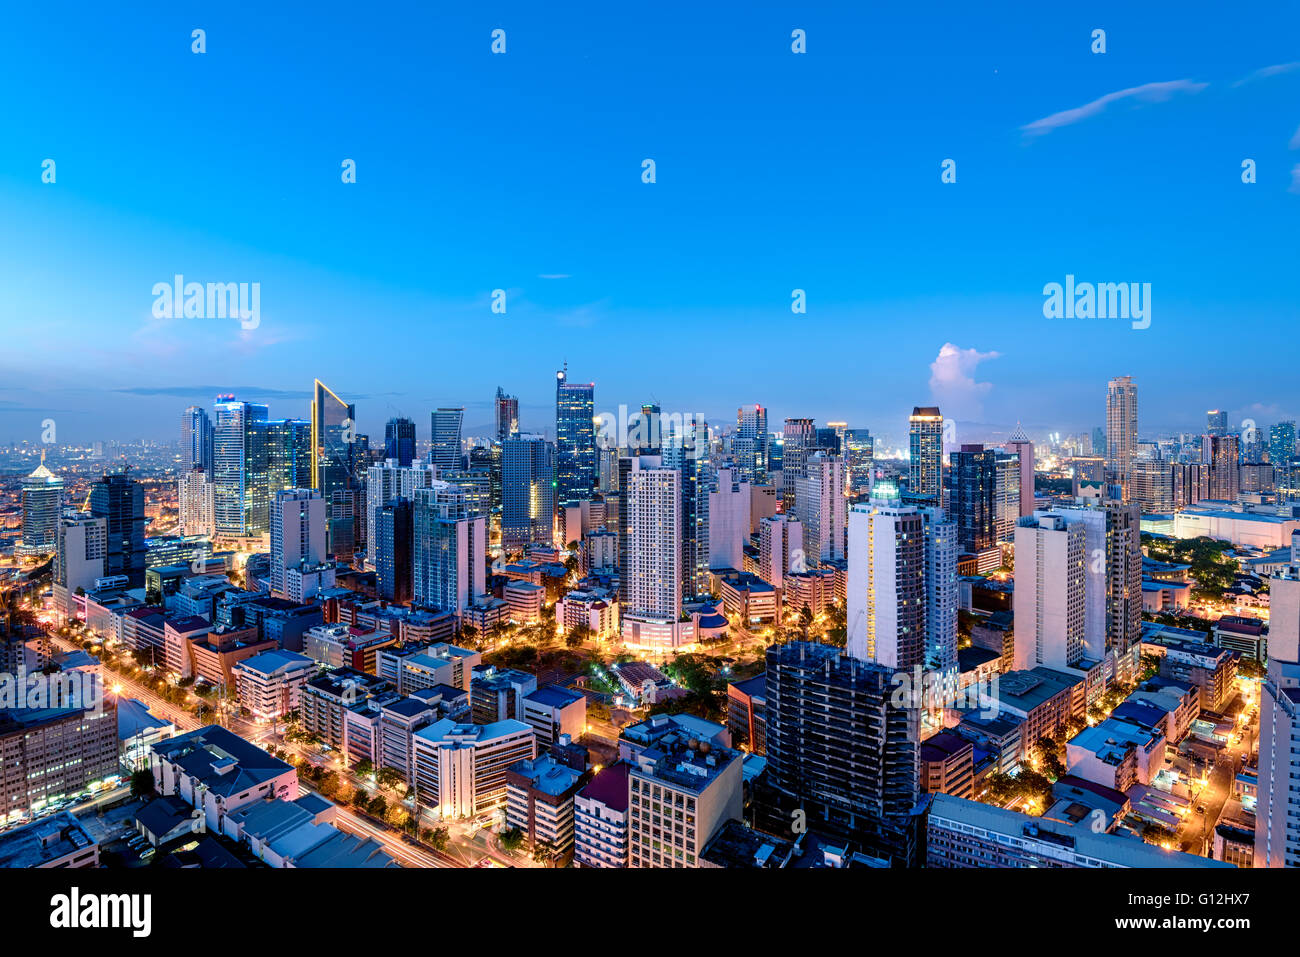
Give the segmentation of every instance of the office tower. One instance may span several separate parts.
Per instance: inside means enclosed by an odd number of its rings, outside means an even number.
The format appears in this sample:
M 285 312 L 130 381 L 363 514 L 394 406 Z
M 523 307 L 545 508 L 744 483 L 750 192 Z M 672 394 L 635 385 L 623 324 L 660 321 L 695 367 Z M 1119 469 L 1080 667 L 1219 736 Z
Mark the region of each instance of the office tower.
M 942 473 L 943 437 L 943 418 L 938 407 L 915 407 L 909 419 L 909 448 L 910 456 L 909 479 L 909 494 L 914 497 L 927 496 L 939 504 L 942 499 L 943 482 Z
M 751 519 L 751 485 L 741 477 L 744 473 L 732 468 L 719 468 L 716 474 L 712 488 L 708 495 L 709 543 L 709 568 L 726 569 L 744 570 L 743 547 L 750 537 Z
M 858 659 L 905 670 L 926 663 L 925 541 L 925 517 L 914 507 L 901 505 L 896 487 L 888 483 L 878 483 L 869 504 L 856 505 L 849 511 L 847 597 L 848 653 Z
M 973 555 L 995 546 L 997 540 L 997 472 L 995 451 L 978 444 L 963 444 L 959 450 L 950 454 L 952 481 L 950 510 L 958 529 L 958 540 L 961 550 Z
M 414 494 L 413 551 L 413 602 L 423 607 L 462 614 L 486 589 L 485 560 L 487 545 L 485 517 L 472 515 L 465 491 L 450 483 L 439 481 L 427 488 L 417 489 Z
M 1210 498 L 1215 500 L 1234 501 L 1239 497 L 1240 436 L 1234 435 L 1204 435 L 1202 442 L 1202 463 L 1209 466 Z
M 948 519 L 942 507 L 920 508 L 925 538 L 924 553 L 925 598 L 926 602 L 924 668 L 927 673 L 941 675 L 946 690 L 955 692 L 958 672 L 957 595 L 958 533 L 956 524 Z
M 631 538 L 630 485 L 629 477 L 632 472 L 642 469 L 663 467 L 662 456 L 637 453 L 634 445 L 631 454 L 620 456 L 618 462 L 618 484 L 616 520 L 615 529 L 618 535 L 618 568 L 621 582 L 627 582 L 630 574 L 629 559 L 629 550 Z
M 1059 670 L 1077 667 L 1085 655 L 1086 567 L 1091 557 L 1087 553 L 1085 528 L 1080 522 L 1068 523 L 1063 516 L 1051 513 L 1038 513 L 1034 516 L 1020 519 L 1015 532 L 1016 586 L 1014 593 L 1015 639 L 1014 669 L 1028 670 L 1040 665 Z
M 802 810 L 808 828 L 840 835 L 859 844 L 865 854 L 896 866 L 911 866 L 916 853 L 915 809 L 918 799 L 919 709 L 892 706 L 896 669 L 857 659 L 832 646 L 806 642 L 792 642 L 769 648 L 766 658 L 766 742 L 767 772 L 759 802 L 765 828 L 789 829 L 795 810 Z
M 1006 451 L 1017 455 L 1019 467 L 1019 503 L 1018 518 L 1032 514 L 1034 510 L 1035 490 L 1034 474 L 1035 464 L 1034 445 L 1025 432 L 1018 426 L 1004 447 Z
M 1300 723 L 1297 705 L 1300 700 L 1300 566 L 1296 565 L 1296 548 L 1293 543 L 1292 563 L 1270 578 L 1271 603 L 1267 677 L 1262 687 L 1259 718 L 1258 783 L 1254 853 L 1254 867 L 1300 867 L 1300 788 L 1295 783 L 1300 771 Z
M 318 379 L 314 381 L 311 409 L 312 487 L 320 491 L 327 502 L 331 501 L 336 490 L 350 488 L 354 464 L 352 446 L 356 440 L 355 406 L 344 402 Z
M 178 480 L 178 519 L 181 534 L 187 536 L 199 535 L 211 538 L 216 536 L 214 486 L 208 475 L 201 466 L 196 466 L 181 474 Z
M 1171 466 L 1173 477 L 1173 500 L 1175 509 L 1180 509 L 1210 498 L 1209 466 L 1198 463 L 1176 463 Z
M 310 576 L 326 562 L 327 505 L 319 490 L 307 489 L 278 490 L 270 508 L 271 559 L 270 564 L 270 590 L 277 596 L 301 600 L 314 594 L 315 589 L 308 585 L 307 594 L 298 594 L 302 575 Z
M 682 602 L 681 547 L 682 528 L 681 475 L 676 470 L 660 467 L 631 470 L 624 492 L 628 503 L 628 576 L 622 580 L 623 607 L 627 616 L 664 621 L 675 621 L 680 615 Z
M 396 604 L 406 604 L 413 598 L 413 507 L 410 500 L 399 498 L 390 501 L 375 511 L 371 540 L 380 598 Z
M 431 446 L 428 461 L 442 469 L 457 469 L 463 467 L 462 431 L 464 408 L 438 408 L 431 413 Z
M 572 383 L 567 380 L 567 368 L 557 372 L 556 399 L 556 433 L 555 454 L 557 481 L 557 502 L 564 502 L 591 498 L 596 485 L 597 472 L 594 397 L 594 383 Z
M 662 452 L 661 411 L 659 404 L 648 403 L 642 405 L 640 412 L 630 417 L 628 425 L 628 445 L 634 454 L 659 456 Z
M 58 530 L 57 551 L 52 575 L 54 604 L 58 612 L 67 618 L 75 614 L 75 597 L 79 589 L 83 592 L 88 591 L 96 580 L 105 576 L 105 562 L 107 551 L 107 520 L 80 513 L 61 519 Z
M 817 446 L 842 457 L 846 455 L 844 445 L 848 429 L 847 422 L 827 422 L 826 427 L 817 429 Z
M 1216 410 L 1211 410 L 1206 413 L 1206 418 L 1207 426 L 1206 431 L 1209 436 L 1224 436 L 1228 434 L 1228 420 L 1226 411 Z
M 43 451 L 40 465 L 31 473 L 23 478 L 21 490 L 22 522 L 22 552 L 33 555 L 53 553 L 57 547 L 59 521 L 62 513 L 63 481 L 45 466 Z
M 1091 449 L 1089 454 L 1099 455 L 1103 455 L 1107 447 L 1106 433 L 1104 428 L 1099 426 L 1093 429 L 1091 435 Z
M 1136 457 L 1138 425 L 1138 404 L 1137 387 L 1130 376 L 1112 378 L 1108 384 L 1106 408 L 1106 468 L 1109 481 L 1116 484 L 1127 485 L 1132 464 Z
M 309 421 L 292 419 L 269 420 L 252 422 L 252 431 L 259 440 L 255 446 L 265 457 L 263 472 L 266 484 L 266 495 L 268 506 L 275 493 L 284 489 L 311 488 L 311 427 Z
M 396 459 L 399 467 L 409 467 L 415 458 L 416 450 L 416 426 L 413 420 L 402 417 L 395 417 L 388 420 L 385 427 L 384 459 Z
M 778 514 L 760 520 L 760 548 L 759 577 L 779 589 L 784 587 L 784 578 L 787 573 L 805 571 L 806 566 L 803 525 L 797 515 Z
M 825 562 L 842 560 L 845 556 L 846 502 L 844 496 L 843 459 L 838 455 L 816 452 L 806 459 L 803 469 L 804 474 L 795 481 L 795 503 L 793 511 L 799 518 L 803 526 L 805 555 L 808 567 L 819 567 Z
M 106 519 L 105 575 L 124 575 L 129 579 L 130 587 L 143 587 L 146 566 L 144 496 L 143 487 L 125 474 L 115 473 L 105 475 L 90 487 L 90 513 L 93 517 Z
M 871 488 L 874 463 L 874 440 L 868 429 L 850 429 L 845 432 L 843 444 L 845 450 L 846 494 L 850 497 L 868 494 Z
M 1130 499 L 1145 513 L 1170 513 L 1175 509 L 1174 486 L 1174 472 L 1177 467 L 1166 461 L 1156 460 L 1139 460 L 1134 463 L 1130 475 Z
M 109 702 L 95 707 L 6 708 L 0 711 L 0 754 L 5 755 L 4 772 L 0 777 L 0 822 L 11 823 L 16 816 L 26 816 L 50 802 L 80 795 L 120 772 L 116 704 Z M 51 821 L 47 818 L 43 823 L 31 826 L 48 829 L 32 839 L 39 846 L 61 837 L 58 827 L 51 829 Z
M 994 537 L 997 544 L 1009 544 L 1013 541 L 1015 524 L 1021 516 L 1020 511 L 1024 503 L 1022 482 L 1024 481 L 1023 463 L 1017 452 L 995 451 Z M 1032 456 L 1032 445 L 1027 452 Z
M 366 497 L 365 514 L 373 524 L 377 510 L 398 498 L 413 502 L 416 489 L 429 487 L 437 480 L 438 470 L 436 466 L 426 463 L 416 463 L 406 467 L 399 466 L 394 458 L 373 466 L 367 470 L 365 483 Z M 374 548 L 366 563 L 368 567 L 375 568 Z
M 1132 680 L 1132 669 L 1137 667 L 1141 642 L 1142 620 L 1142 555 L 1140 537 L 1141 512 L 1137 506 L 1114 500 L 1107 500 L 1104 504 L 1106 519 L 1107 627 L 1105 651 L 1116 656 L 1121 681 Z
M 214 511 L 217 535 L 239 538 L 258 536 L 266 530 L 265 517 L 268 503 L 265 479 L 265 443 L 255 424 L 268 420 L 267 405 L 237 401 L 233 395 L 220 395 L 214 404 L 214 444 L 212 478 L 214 489 Z
M 552 541 L 555 504 L 555 466 L 554 447 L 541 436 L 521 433 L 506 439 L 502 446 L 502 537 L 506 547 L 520 547 L 530 544 L 550 545 Z
M 518 398 L 507 394 L 498 386 L 494 400 L 495 422 L 495 431 L 494 435 L 496 442 L 500 443 L 510 436 L 516 434 L 519 430 Z
M 740 407 L 737 413 L 737 429 L 732 445 L 732 453 L 739 470 L 741 479 L 751 484 L 765 484 L 769 473 L 767 410 L 759 405 Z
M 1286 420 L 1273 425 L 1269 434 L 1269 461 L 1274 465 L 1275 469 L 1286 468 L 1295 454 L 1296 442 L 1296 423 L 1290 420 Z
M 815 444 L 815 429 L 813 420 L 806 418 L 786 418 L 783 433 L 782 473 L 783 477 L 782 511 L 791 511 L 795 508 L 796 489 L 798 480 L 806 476 L 806 461 Z
M 466 494 L 471 516 L 489 516 L 491 505 L 492 483 L 490 466 L 475 466 L 467 469 L 448 470 L 440 474 L 440 478 L 461 488 Z
M 681 474 L 682 510 L 682 561 L 683 595 L 689 599 L 709 595 L 710 528 L 709 505 L 711 493 L 711 480 L 706 456 L 708 445 L 707 424 L 701 420 L 693 420 L 686 425 L 681 438 L 663 449 L 663 465 L 675 469 Z
M 213 454 L 214 432 L 212 423 L 205 410 L 196 406 L 189 406 L 181 415 L 180 460 L 179 466 L 182 471 L 198 465 L 210 473 L 213 466 Z

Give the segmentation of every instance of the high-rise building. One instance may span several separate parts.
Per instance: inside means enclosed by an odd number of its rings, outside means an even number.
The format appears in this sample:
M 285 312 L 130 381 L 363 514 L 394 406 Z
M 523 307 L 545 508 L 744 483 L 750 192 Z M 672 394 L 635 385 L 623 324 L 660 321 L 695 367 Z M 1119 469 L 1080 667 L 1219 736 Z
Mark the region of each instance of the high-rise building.
M 791 642 L 768 649 L 766 679 L 766 784 L 758 801 L 767 827 L 789 828 L 794 812 L 801 810 L 807 827 L 838 834 L 860 844 L 864 853 L 895 866 L 911 866 L 916 852 L 916 807 L 919 796 L 919 711 L 912 707 L 895 707 L 891 702 L 896 686 L 895 669 L 857 659 L 832 646 L 807 642 Z
M 874 463 L 874 440 L 868 429 L 850 429 L 845 432 L 843 443 L 845 458 L 846 486 L 846 494 L 850 497 L 868 494 L 871 488 Z
M 353 474 L 353 445 L 356 439 L 355 406 L 344 402 L 318 379 L 314 381 L 311 409 L 312 487 L 320 491 L 328 503 L 337 490 L 350 488 Z
M 374 511 L 374 528 L 370 538 L 377 577 L 379 598 L 398 604 L 405 604 L 413 598 L 413 528 L 414 512 L 412 502 L 404 498 L 395 498 Z
M 1019 470 L 1019 501 L 1018 518 L 1033 514 L 1035 502 L 1035 484 L 1034 480 L 1035 462 L 1034 445 L 1025 432 L 1018 426 L 1004 447 L 1007 452 L 1017 454 Z
M 708 492 L 709 552 L 708 562 L 710 568 L 744 570 L 743 548 L 750 536 L 751 520 L 751 485 L 736 468 L 719 468 L 714 477 L 712 489 Z
M 415 458 L 416 450 L 416 425 L 412 419 L 401 417 L 395 417 L 388 420 L 385 427 L 384 459 L 395 459 L 400 467 L 409 467 Z
M 673 442 L 663 448 L 663 465 L 675 469 L 681 474 L 682 514 L 682 560 L 683 594 L 687 599 L 709 595 L 710 539 L 710 513 L 711 479 L 706 456 L 708 445 L 707 424 L 701 420 L 693 420 L 687 425 L 680 441 Z
M 929 497 L 937 504 L 941 503 L 942 495 L 943 418 L 938 407 L 915 407 L 909 419 L 909 494 L 913 497 Z
M 682 517 L 681 474 L 674 469 L 656 467 L 639 469 L 629 472 L 627 486 L 622 490 L 627 497 L 629 522 L 628 573 L 621 585 L 625 615 L 662 621 L 674 621 L 680 616 L 682 599 Z
M 1136 458 L 1138 426 L 1138 400 L 1137 387 L 1130 376 L 1112 378 L 1108 384 L 1106 408 L 1106 468 L 1110 482 L 1127 486 L 1132 465 Z
M 738 468 L 741 479 L 751 484 L 765 484 L 769 472 L 767 410 L 759 405 L 740 407 L 737 413 L 737 429 L 732 445 L 732 453 Z
M 1297 542 L 1293 537 L 1292 563 L 1270 578 L 1271 603 L 1267 677 L 1262 687 L 1259 720 L 1258 792 L 1255 818 L 1254 867 L 1300 867 L 1300 790 L 1295 783 L 1300 772 L 1300 594 L 1300 568 L 1297 564 Z
M 1081 523 L 1071 523 L 1059 514 L 1041 513 L 1020 520 L 1015 532 L 1016 586 L 1014 593 L 1015 633 L 1014 666 L 1016 670 L 1029 670 L 1040 665 L 1059 670 L 1077 667 L 1085 655 L 1086 570 L 1088 561 L 1085 526 Z
M 214 432 L 212 423 L 205 410 L 196 406 L 190 406 L 181 415 L 180 460 L 179 466 L 182 471 L 195 466 L 200 466 L 210 473 L 213 466 L 213 454 Z
M 57 552 L 53 572 L 53 597 L 56 610 L 65 617 L 71 618 L 75 613 L 75 597 L 79 588 L 83 592 L 88 591 L 97 579 L 104 577 L 107 548 L 107 520 L 82 513 L 61 518 L 58 533 Z
M 506 439 L 502 446 L 502 537 L 507 547 L 521 547 L 528 544 L 552 544 L 555 506 L 555 448 L 541 436 L 521 433 Z
M 256 448 L 266 459 L 258 471 L 265 475 L 267 506 L 276 493 L 284 489 L 311 487 L 311 451 L 310 422 L 296 419 L 269 420 L 252 422 Z
M 1142 556 L 1140 536 L 1141 512 L 1137 506 L 1114 500 L 1104 502 L 1106 526 L 1107 625 L 1105 651 L 1116 658 L 1119 678 L 1124 681 L 1131 681 L 1138 665 L 1142 628 Z
M 1022 483 L 1025 479 L 1022 462 L 1018 453 L 999 450 L 995 454 L 994 536 L 997 544 L 1010 544 L 1014 536 L 1014 529 L 1024 503 Z M 1027 452 L 1032 456 L 1032 445 Z
M 807 567 L 820 567 L 824 562 L 841 560 L 845 557 L 846 503 L 844 495 L 843 460 L 840 456 L 818 451 L 806 459 L 802 476 L 795 481 L 795 503 L 793 511 L 802 523 Z
M 516 434 L 519 430 L 518 397 L 506 394 L 499 385 L 494 398 L 495 430 L 494 436 L 497 443 L 501 443 L 510 436 Z
M 557 372 L 556 399 L 556 436 L 555 451 L 557 482 L 557 502 L 592 498 L 596 485 L 597 471 L 594 396 L 594 383 L 569 383 L 566 369 Z
M 959 549 L 956 524 L 948 519 L 943 509 L 936 506 L 919 510 L 923 519 L 926 612 L 925 629 L 924 669 L 928 674 L 941 676 L 945 690 L 955 691 L 958 675 L 958 616 L 957 569 Z
M 485 518 L 472 514 L 465 491 L 450 483 L 439 481 L 427 488 L 417 489 L 414 494 L 413 569 L 413 602 L 423 607 L 460 614 L 485 592 L 487 535 Z
M 431 413 L 431 444 L 429 456 L 429 462 L 444 470 L 458 469 L 463 466 L 462 433 L 464 408 L 438 408 Z
M 1202 463 L 1209 466 L 1210 498 L 1216 500 L 1235 501 L 1239 496 L 1240 437 L 1236 435 L 1222 435 L 1206 434 L 1202 440 Z
M 1146 513 L 1172 513 L 1175 507 L 1174 488 L 1174 472 L 1176 467 L 1167 461 L 1157 460 L 1136 460 L 1130 472 L 1130 499 Z
M 1284 420 L 1272 426 L 1269 435 L 1269 459 L 1276 469 L 1287 467 L 1295 454 L 1296 446 L 1296 423 L 1291 420 Z
M 270 535 L 271 541 L 270 586 L 272 593 L 280 597 L 301 601 L 312 596 L 320 587 L 334 584 L 330 575 L 323 582 L 319 573 L 325 564 L 327 516 L 326 503 L 318 489 L 289 489 L 277 491 L 270 510 Z
M 57 547 L 59 523 L 62 512 L 63 481 L 46 467 L 42 451 L 41 463 L 33 472 L 23 478 L 21 492 L 22 520 L 22 551 L 31 555 L 54 553 Z
M 122 473 L 108 473 L 90 487 L 90 513 L 93 517 L 106 519 L 105 575 L 126 575 L 132 588 L 143 587 L 146 565 L 144 491 L 140 484 Z
M 782 473 L 783 477 L 782 511 L 792 511 L 795 507 L 796 491 L 798 480 L 805 477 L 807 459 L 814 449 L 816 440 L 816 432 L 813 420 L 808 418 L 786 418 L 783 433 Z
M 217 535 L 241 538 L 258 536 L 266 531 L 269 499 L 265 477 L 265 442 L 255 423 L 268 420 L 267 405 L 238 401 L 231 395 L 220 395 L 214 404 L 215 423 L 212 480 L 214 487 L 214 511 Z
M 209 476 L 202 467 L 196 466 L 181 473 L 178 479 L 178 518 L 181 534 L 187 536 L 199 535 L 211 538 L 216 536 L 214 486 Z
M 1226 411 L 1218 410 L 1211 410 L 1206 413 L 1206 418 L 1207 426 L 1206 431 L 1209 436 L 1224 436 L 1228 434 L 1228 417 Z
M 902 505 L 895 486 L 880 482 L 869 504 L 857 504 L 849 511 L 847 595 L 848 653 L 859 659 L 901 669 L 926 664 L 925 518 L 915 507 Z
M 759 577 L 779 589 L 784 587 L 784 578 L 787 573 L 805 571 L 806 567 L 803 533 L 803 526 L 797 515 L 778 514 L 760 519 L 760 550 Z
M 957 526 L 959 547 L 966 553 L 975 554 L 991 548 L 997 543 L 997 472 L 995 451 L 978 444 L 963 444 L 960 449 L 950 454 L 952 481 L 950 512 Z

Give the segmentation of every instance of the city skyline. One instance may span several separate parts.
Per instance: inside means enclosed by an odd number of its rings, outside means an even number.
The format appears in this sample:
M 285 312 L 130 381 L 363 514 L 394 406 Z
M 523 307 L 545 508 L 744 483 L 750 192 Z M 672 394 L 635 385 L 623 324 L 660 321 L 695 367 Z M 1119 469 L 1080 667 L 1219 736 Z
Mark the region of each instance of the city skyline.
M 203 12 L 207 52 L 192 54 L 188 11 L 112 17 L 83 5 L 84 39 L 19 11 L 4 54 L 15 76 L 39 70 L 45 100 L 11 104 L 0 184 L 6 348 L 0 363 L 0 441 L 32 440 L 51 417 L 69 441 L 170 435 L 173 404 L 205 404 L 216 390 L 253 401 L 298 400 L 315 376 L 350 391 L 372 436 L 389 417 L 466 404 L 468 424 L 491 424 L 491 390 L 499 383 L 518 396 L 525 423 L 548 406 L 548 371 L 567 361 L 576 378 L 597 383 L 597 405 L 688 404 L 714 421 L 742 402 L 763 401 L 775 422 L 798 415 L 877 427 L 919 404 L 939 404 L 955 421 L 1042 432 L 1090 429 L 1099 419 L 1095 383 L 1127 373 L 1144 384 L 1144 419 L 1153 430 L 1195 428 L 1209 396 L 1183 374 L 1246 325 L 1267 343 L 1293 329 L 1299 313 L 1289 281 L 1300 247 L 1294 231 L 1298 62 L 1285 40 L 1295 16 L 1283 14 L 1268 32 L 1222 15 L 1173 17 L 1112 7 L 1087 14 L 1038 10 L 989 36 L 977 11 L 945 12 L 952 29 L 934 37 L 920 14 L 756 10 L 740 24 L 718 12 L 691 11 L 690 29 L 505 5 L 488 18 L 474 12 L 409 10 L 405 36 L 392 38 L 388 16 L 348 8 L 349 34 L 298 42 L 299 23 L 275 11 Z M 1149 285 L 1149 328 L 1109 319 L 1046 319 L 1043 288 L 1068 278 Z M 260 283 L 260 315 L 256 326 L 224 319 L 155 318 L 153 287 L 180 275 L 198 282 Z M 1259 384 L 1286 380 L 1288 350 L 1259 348 L 1251 377 L 1222 376 L 1211 401 L 1238 420 L 1296 418 L 1296 401 Z M 832 337 L 819 374 L 781 389 L 788 341 L 809 324 Z M 176 137 L 164 160 L 145 142 L 164 118 L 187 118 L 199 135 Z M 229 159 L 202 130 L 218 128 L 258 147 Z M 491 29 L 507 30 L 507 53 L 491 54 Z M 806 31 L 807 54 L 791 54 L 791 30 Z M 1104 56 L 1089 49 L 1101 25 L 1110 39 Z M 419 55 L 431 37 L 446 38 L 434 59 Z M 1243 160 L 1257 164 L 1257 182 L 1242 183 Z M 341 182 L 343 161 L 356 162 L 356 183 Z M 643 183 L 643 159 L 656 161 L 656 182 Z M 44 159 L 56 161 L 56 181 L 41 182 Z M 791 312 L 794 291 L 804 291 L 807 312 Z M 107 80 L 89 91 L 79 78 L 90 72 Z M 493 313 L 494 290 L 505 292 L 506 313 Z M 947 159 L 956 162 L 956 182 L 941 180 Z

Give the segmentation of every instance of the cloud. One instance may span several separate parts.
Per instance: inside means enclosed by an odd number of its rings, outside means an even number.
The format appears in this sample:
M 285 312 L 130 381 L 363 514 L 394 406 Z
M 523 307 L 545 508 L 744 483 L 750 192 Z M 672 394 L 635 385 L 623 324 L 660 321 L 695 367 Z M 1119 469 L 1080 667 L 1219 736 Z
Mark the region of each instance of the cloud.
M 1253 81 L 1287 73 L 1300 69 L 1300 61 L 1268 66 L 1257 70 L 1232 84 L 1234 88 L 1244 85 Z
M 1300 194 L 1300 164 L 1297 164 L 1291 171 L 1291 183 L 1288 189 L 1288 192 Z
M 1164 102 L 1179 93 L 1197 93 L 1209 85 L 1184 79 L 1172 81 L 1155 82 L 1110 93 L 1079 107 L 1055 113 L 1020 128 L 1026 137 L 1042 136 L 1056 129 L 1071 125 L 1100 114 L 1111 104 L 1128 99 L 1134 99 L 1148 103 Z
M 217 386 L 206 386 L 140 387 L 119 388 L 112 391 L 119 393 L 145 397 L 160 396 L 183 398 L 190 398 L 196 396 L 212 396 L 231 393 L 241 397 L 254 396 L 262 398 L 295 399 L 309 399 L 313 396 L 309 390 L 282 390 L 270 388 L 245 386 L 241 387 Z
M 1297 127 L 1296 131 L 1289 143 L 1289 149 L 1300 149 L 1300 127 Z
M 948 418 L 977 418 L 983 414 L 983 398 L 993 388 L 990 382 L 977 382 L 974 377 L 979 364 L 984 361 L 998 358 L 1000 354 L 996 352 L 980 352 L 975 348 L 963 349 L 949 342 L 943 345 L 936 358 L 930 365 L 931 374 L 929 384 L 932 396 Z
M 571 274 L 565 274 L 556 273 L 552 274 L 539 274 L 538 278 L 546 280 L 562 280 L 571 278 Z

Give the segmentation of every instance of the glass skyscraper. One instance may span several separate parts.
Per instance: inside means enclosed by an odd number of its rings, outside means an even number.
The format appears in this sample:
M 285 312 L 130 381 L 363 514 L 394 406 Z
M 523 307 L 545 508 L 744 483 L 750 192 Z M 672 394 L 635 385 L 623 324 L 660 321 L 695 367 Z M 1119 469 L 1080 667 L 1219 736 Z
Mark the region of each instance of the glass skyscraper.
M 395 417 L 387 421 L 385 428 L 385 444 L 384 459 L 397 459 L 399 467 L 410 467 L 415 456 L 416 442 L 416 426 L 413 420 L 402 417 Z
M 502 536 L 507 547 L 531 544 L 552 544 L 556 485 L 555 450 L 542 436 L 519 434 L 506 439 L 502 446 Z
M 557 371 L 556 405 L 556 465 L 558 502 L 591 498 L 595 488 L 597 466 L 594 416 L 594 383 L 568 383 L 566 370 Z

